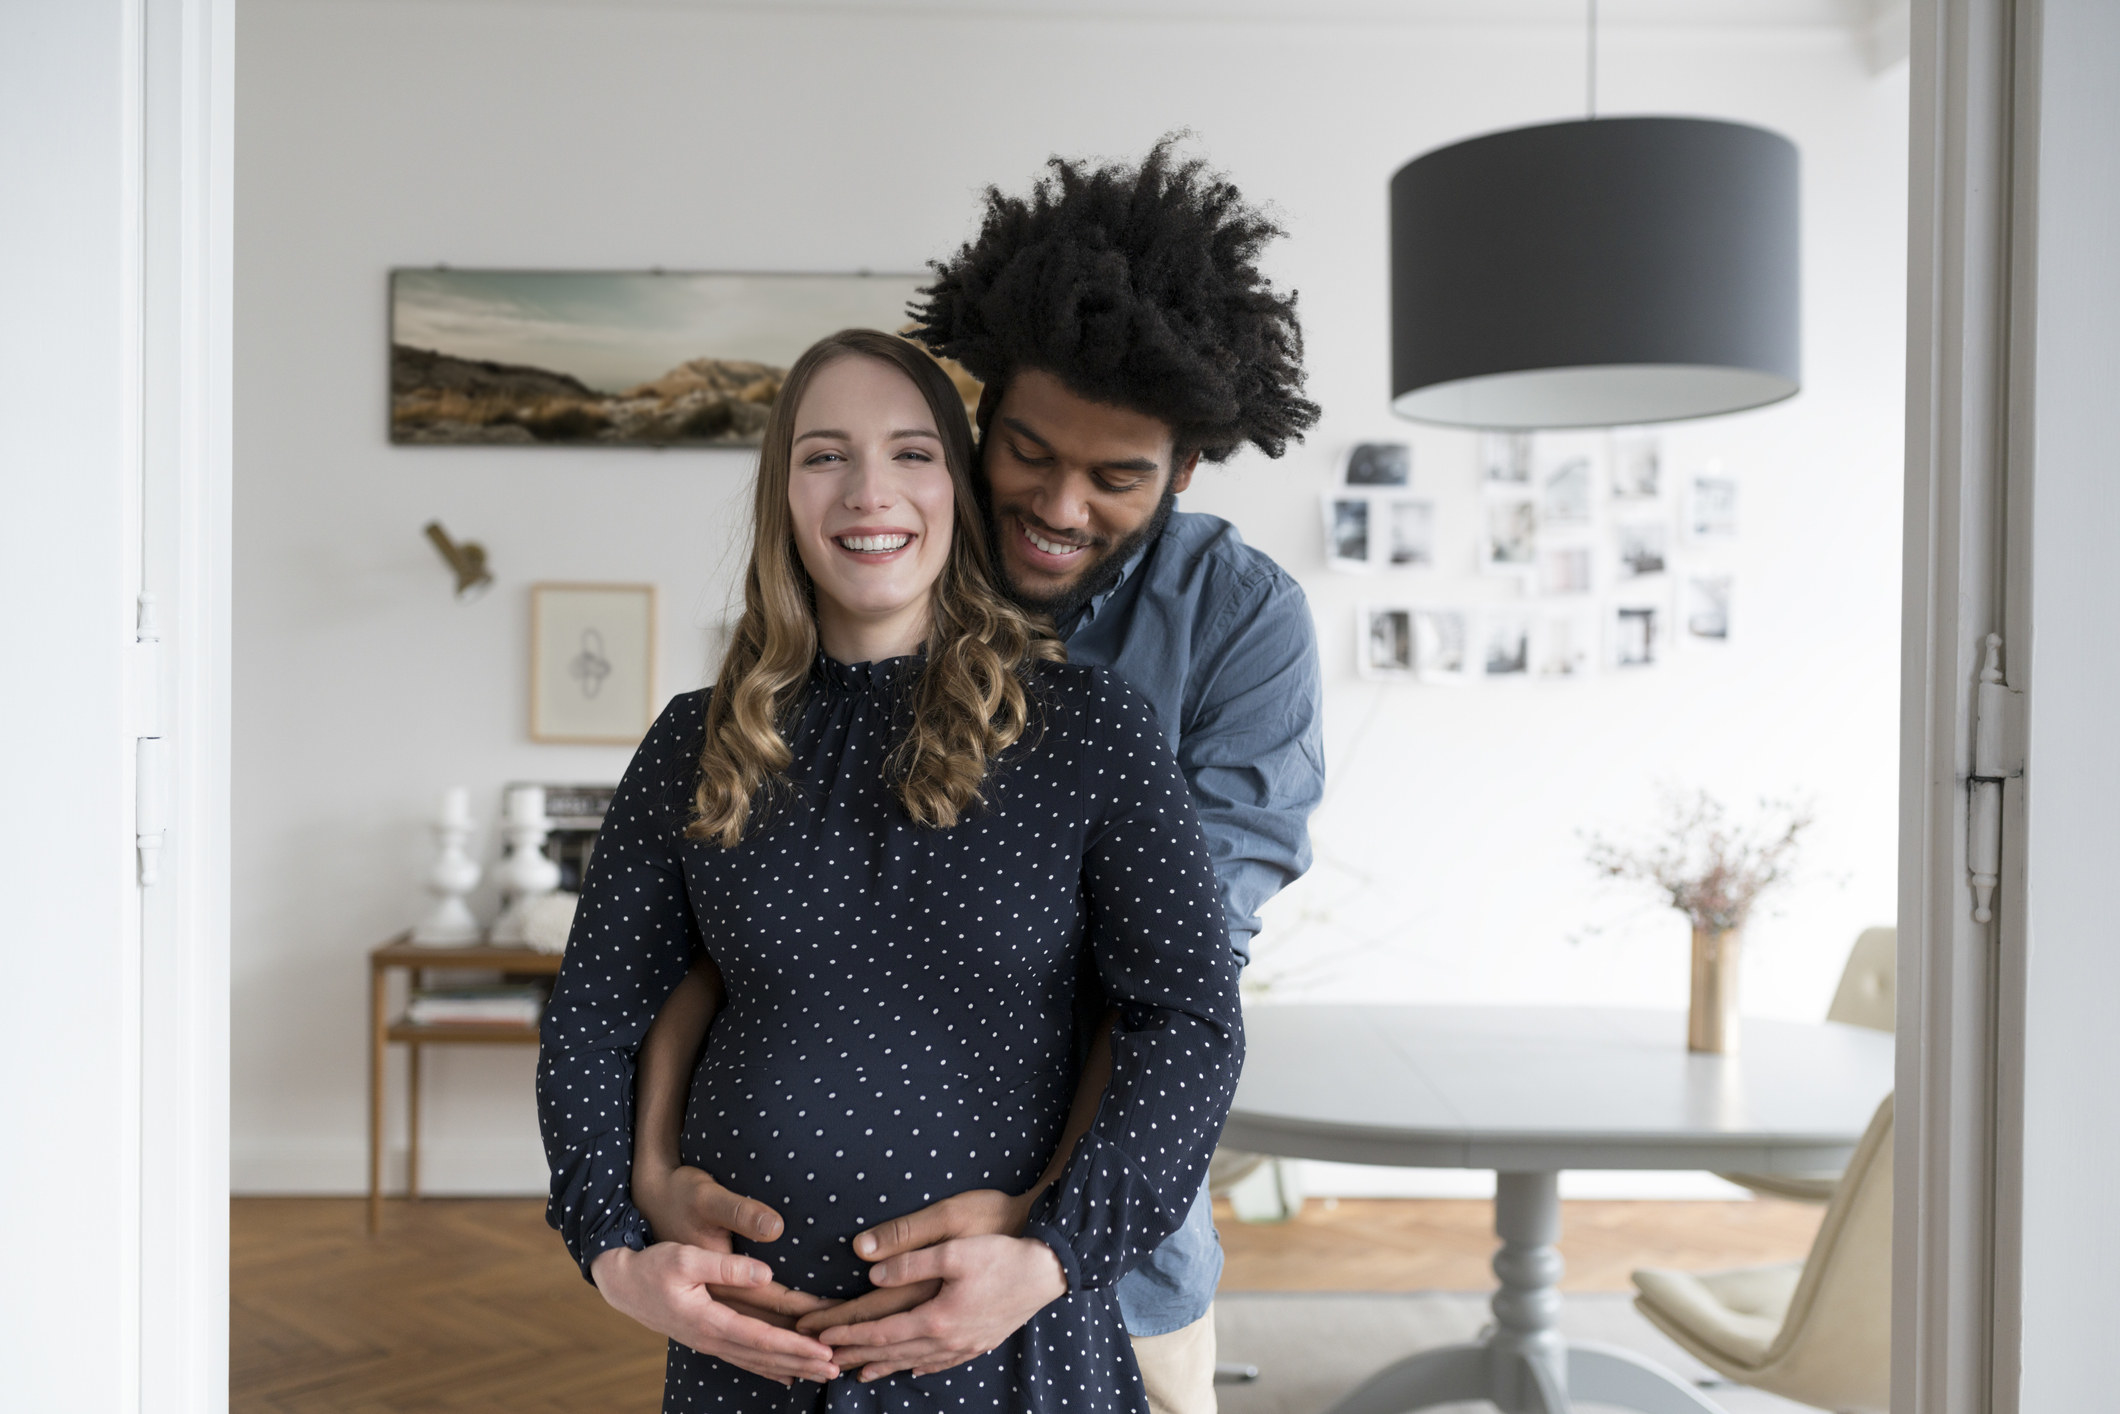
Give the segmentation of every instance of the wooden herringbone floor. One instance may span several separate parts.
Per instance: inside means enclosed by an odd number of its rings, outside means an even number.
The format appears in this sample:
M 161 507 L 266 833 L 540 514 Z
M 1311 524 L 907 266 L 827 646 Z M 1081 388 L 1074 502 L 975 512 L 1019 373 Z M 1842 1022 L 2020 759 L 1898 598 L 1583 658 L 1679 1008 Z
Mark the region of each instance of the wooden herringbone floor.
M 361 1199 L 250 1199 L 235 1201 L 232 1214 L 232 1414 L 638 1414 L 659 1408 L 664 1342 L 608 1308 L 573 1267 L 535 1200 L 438 1200 L 387 1204 L 382 1235 L 367 1237 Z M 1220 1222 L 1227 1256 L 1223 1290 L 1485 1290 L 1491 1286 L 1491 1204 L 1473 1201 L 1344 1200 L 1329 1208 L 1314 1199 L 1295 1221 L 1270 1227 Z M 1765 1201 L 1726 1203 L 1568 1202 L 1562 1238 L 1569 1290 L 1625 1290 L 1627 1270 L 1647 1263 L 1700 1269 L 1802 1258 L 1823 1209 Z

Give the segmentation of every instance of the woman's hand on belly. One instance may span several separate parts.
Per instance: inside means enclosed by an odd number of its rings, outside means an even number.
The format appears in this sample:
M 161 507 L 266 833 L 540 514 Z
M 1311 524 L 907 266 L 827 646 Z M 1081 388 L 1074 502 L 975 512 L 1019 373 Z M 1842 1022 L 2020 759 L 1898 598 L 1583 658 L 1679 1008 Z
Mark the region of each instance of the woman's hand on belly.
M 980 1189 L 957 1194 L 915 1212 L 883 1222 L 853 1238 L 854 1253 L 864 1261 L 878 1262 L 954 1239 L 982 1235 L 1016 1236 L 1021 1233 L 1038 1190 L 1015 1196 L 996 1189 Z M 841 1303 L 824 1303 L 795 1322 L 795 1328 L 813 1336 L 832 1328 L 863 1325 L 923 1305 L 940 1291 L 941 1281 L 933 1280 L 878 1288 Z
M 733 1253 L 733 1236 L 761 1243 L 776 1240 L 785 1228 L 781 1216 L 765 1203 L 732 1192 L 702 1170 L 688 1165 L 652 1168 L 636 1160 L 631 1193 L 656 1237 L 718 1253 Z M 742 1313 L 792 1328 L 795 1319 L 833 1304 L 828 1299 L 792 1290 L 775 1281 L 752 1287 L 709 1286 L 712 1296 Z
M 1068 1288 L 1064 1270 L 1050 1246 L 1034 1238 L 987 1234 L 955 1238 L 887 1259 L 870 1270 L 871 1282 L 888 1292 L 917 1287 L 934 1289 L 937 1294 L 918 1306 L 878 1320 L 829 1326 L 818 1333 L 842 1370 L 858 1370 L 863 1383 L 904 1369 L 923 1376 L 953 1367 L 993 1350 Z M 822 1312 L 805 1318 L 806 1325 L 832 1313 Z
M 716 1286 L 748 1293 L 770 1282 L 770 1270 L 761 1261 L 672 1242 L 658 1242 L 641 1251 L 617 1246 L 595 1257 L 590 1274 L 610 1305 L 647 1327 L 690 1348 L 782 1384 L 798 1379 L 825 1382 L 841 1372 L 828 1346 L 812 1338 L 738 1312 L 709 1294 Z

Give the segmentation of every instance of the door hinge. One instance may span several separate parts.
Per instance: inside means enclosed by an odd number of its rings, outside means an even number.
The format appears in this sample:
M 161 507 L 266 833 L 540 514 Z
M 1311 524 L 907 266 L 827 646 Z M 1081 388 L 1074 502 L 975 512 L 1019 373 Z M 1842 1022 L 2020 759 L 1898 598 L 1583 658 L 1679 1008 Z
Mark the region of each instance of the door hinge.
M 154 593 L 144 592 L 139 595 L 136 636 L 128 658 L 128 734 L 134 738 L 136 755 L 135 826 L 139 886 L 154 887 L 159 881 L 159 859 L 166 830 L 166 797 L 164 776 L 161 647 Z
M 2026 749 L 2024 693 L 2007 685 L 2000 666 L 2002 636 L 1990 633 L 1986 640 L 1986 656 L 1976 691 L 1973 731 L 1974 758 L 1969 778 L 1967 861 L 1974 897 L 1973 919 L 1983 924 L 1993 920 L 1992 899 L 1998 883 L 2001 857 L 2002 801 L 2005 782 L 2024 776 Z

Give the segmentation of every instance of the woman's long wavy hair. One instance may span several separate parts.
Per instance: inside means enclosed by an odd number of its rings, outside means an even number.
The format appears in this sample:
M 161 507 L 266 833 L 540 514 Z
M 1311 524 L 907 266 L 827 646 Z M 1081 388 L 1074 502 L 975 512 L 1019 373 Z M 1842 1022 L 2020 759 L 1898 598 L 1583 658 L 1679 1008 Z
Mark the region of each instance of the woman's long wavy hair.
M 772 790 L 785 784 L 791 753 L 784 736 L 805 698 L 819 646 L 814 585 L 796 549 L 789 498 L 795 419 L 808 384 L 822 368 L 841 357 L 872 357 L 902 370 L 923 394 L 936 423 L 955 492 L 950 555 L 934 586 L 926 662 L 904 708 L 884 773 L 912 821 L 947 828 L 978 802 L 992 760 L 1025 734 L 1034 708 L 1029 680 L 1036 662 L 1064 660 L 1064 651 L 1048 623 L 1021 610 L 998 590 L 991 573 L 985 523 L 973 481 L 973 447 L 961 396 L 934 359 L 908 340 L 874 330 L 849 328 L 808 348 L 788 372 L 764 429 L 755 486 L 751 557 L 745 579 L 745 608 L 731 637 L 707 711 L 701 774 L 688 836 L 735 847 Z

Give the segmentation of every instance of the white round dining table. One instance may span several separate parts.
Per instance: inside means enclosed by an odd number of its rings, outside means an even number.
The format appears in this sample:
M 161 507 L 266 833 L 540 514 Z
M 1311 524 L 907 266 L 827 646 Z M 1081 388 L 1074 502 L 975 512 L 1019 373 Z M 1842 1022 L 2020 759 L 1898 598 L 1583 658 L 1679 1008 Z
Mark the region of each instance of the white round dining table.
M 1337 1404 L 1331 1414 L 1399 1414 L 1441 1403 L 1484 1399 L 1513 1414 L 1568 1414 L 1573 1398 L 1656 1414 L 1720 1414 L 1719 1408 L 1680 1376 L 1617 1346 L 1566 1341 L 1554 1325 L 1561 1304 L 1558 1175 L 1564 1169 L 1705 1170 L 1790 1174 L 1842 1168 L 1893 1082 L 1893 1036 L 1855 1026 L 1744 1018 L 1738 1052 L 1725 1056 L 1688 1053 L 1684 1012 L 1603 1008 L 1268 1004 L 1246 1009 L 1247 1061 L 1222 1142 L 1232 1148 L 1281 1156 L 1386 1166 L 1488 1169 L 1496 1172 L 1494 1327 L 1481 1341 L 1420 1352 L 1388 1366 Z

